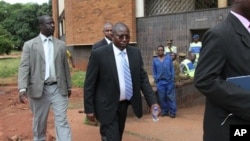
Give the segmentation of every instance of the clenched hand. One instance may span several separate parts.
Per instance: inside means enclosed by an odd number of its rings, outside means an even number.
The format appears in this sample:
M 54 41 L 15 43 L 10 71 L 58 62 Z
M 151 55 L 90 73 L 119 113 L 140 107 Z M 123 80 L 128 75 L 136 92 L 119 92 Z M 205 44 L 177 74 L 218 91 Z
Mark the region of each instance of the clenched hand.
M 26 91 L 21 91 L 23 92 L 19 92 L 19 100 L 20 102 L 25 104 L 28 103 L 27 95 Z

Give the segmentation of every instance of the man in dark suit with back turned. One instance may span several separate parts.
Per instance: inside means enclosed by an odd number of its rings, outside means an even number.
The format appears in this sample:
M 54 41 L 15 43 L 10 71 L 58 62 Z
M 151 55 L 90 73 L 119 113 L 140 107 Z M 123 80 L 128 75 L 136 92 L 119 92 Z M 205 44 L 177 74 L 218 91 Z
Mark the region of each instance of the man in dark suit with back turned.
M 112 39 L 112 28 L 113 24 L 109 22 L 106 22 L 103 27 L 103 32 L 105 36 L 103 39 L 95 43 L 94 44 L 92 48 L 92 50 L 93 50 L 100 47 L 107 45 L 110 43 L 111 43 Z
M 96 117 L 100 124 L 100 133 L 102 137 L 102 141 L 121 141 L 123 133 L 125 127 L 125 123 L 127 115 L 127 109 L 129 104 L 131 104 L 136 116 L 139 118 L 142 117 L 142 100 L 141 89 L 147 102 L 151 107 L 152 111 L 153 106 L 157 106 L 160 114 L 160 109 L 153 91 L 148 79 L 147 73 L 145 71 L 143 67 L 143 62 L 139 48 L 129 46 L 130 34 L 128 27 L 123 23 L 116 23 L 113 27 L 112 31 L 113 35 L 113 43 L 103 47 L 97 49 L 92 51 L 88 64 L 84 88 L 84 106 L 86 115 L 88 119 L 94 121 Z M 124 72 L 126 62 L 129 67 L 129 71 Z M 130 79 L 130 83 L 133 86 L 129 85 L 128 79 Z M 128 97 L 128 95 L 132 95 L 132 97 Z M 130 77 L 127 75 L 131 75 Z
M 49 115 L 50 108 L 54 109 L 53 110 L 55 123 L 56 139 L 58 141 L 71 141 L 71 130 L 68 123 L 67 118 L 67 113 L 68 101 L 71 94 L 71 84 L 70 73 L 66 51 L 66 47 L 64 42 L 58 39 L 53 37 L 54 29 L 54 22 L 51 16 L 46 15 L 39 17 L 40 34 L 36 37 L 24 43 L 20 66 L 19 69 L 18 78 L 19 98 L 22 103 L 26 103 L 28 98 L 32 113 L 33 113 L 33 141 L 45 141 L 46 139 L 47 120 Z
M 231 83 L 225 80 L 230 77 L 250 75 L 250 31 L 249 27 L 250 23 L 250 0 L 232 0 L 232 8 L 227 18 L 221 23 L 207 31 L 203 39 L 203 46 L 200 53 L 200 56 L 195 73 L 195 85 L 206 97 L 206 102 L 204 118 L 204 132 L 203 141 L 230 141 L 230 125 L 250 124 L 250 92 Z

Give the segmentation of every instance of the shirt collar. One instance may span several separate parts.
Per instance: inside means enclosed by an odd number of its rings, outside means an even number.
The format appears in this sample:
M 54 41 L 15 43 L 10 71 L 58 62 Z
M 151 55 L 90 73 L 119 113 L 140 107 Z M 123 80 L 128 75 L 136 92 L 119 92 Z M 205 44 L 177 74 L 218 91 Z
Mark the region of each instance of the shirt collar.
M 238 18 L 239 20 L 247 30 L 249 29 L 250 21 L 241 15 L 233 11 L 230 12 L 235 16 L 236 16 L 237 20 Z
M 46 39 L 50 39 L 52 42 L 52 36 L 47 37 L 41 33 L 40 32 L 40 37 L 42 40 L 43 41 Z
M 111 42 L 108 38 L 104 37 L 107 43 L 110 44 Z
M 120 55 L 121 51 L 118 47 L 115 46 L 115 44 L 112 44 L 115 56 Z M 127 53 L 126 48 L 122 51 L 125 52 L 126 55 Z

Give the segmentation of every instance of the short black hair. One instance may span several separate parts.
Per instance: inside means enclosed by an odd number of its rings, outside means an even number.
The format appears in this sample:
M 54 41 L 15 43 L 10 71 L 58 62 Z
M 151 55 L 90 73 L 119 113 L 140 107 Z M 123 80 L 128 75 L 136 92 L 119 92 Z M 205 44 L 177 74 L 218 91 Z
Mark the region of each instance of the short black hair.
M 110 22 L 106 22 L 103 26 L 103 30 L 104 32 L 107 26 L 111 26 L 112 28 L 113 24 Z
M 117 22 L 112 28 L 112 34 L 115 35 L 116 35 L 118 30 L 120 30 L 120 28 L 125 28 L 129 31 L 127 32 L 130 32 L 128 26 L 125 24 L 121 22 Z
M 52 17 L 48 15 L 41 15 L 43 16 L 39 16 L 38 19 L 38 24 L 40 25 L 44 24 L 44 19 L 47 17 Z
M 161 47 L 164 49 L 162 50 L 165 50 L 163 45 L 159 45 L 158 44 L 157 49 Z

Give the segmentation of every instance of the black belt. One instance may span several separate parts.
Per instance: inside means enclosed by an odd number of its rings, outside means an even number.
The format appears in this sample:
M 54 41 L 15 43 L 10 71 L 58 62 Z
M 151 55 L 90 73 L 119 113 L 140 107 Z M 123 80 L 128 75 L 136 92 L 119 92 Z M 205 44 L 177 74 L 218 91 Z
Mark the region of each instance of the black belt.
M 127 100 L 123 100 L 118 102 L 121 104 L 124 103 L 129 103 L 131 102 Z
M 43 84 L 49 86 L 50 85 L 54 85 L 58 83 L 56 82 L 47 82 Z

